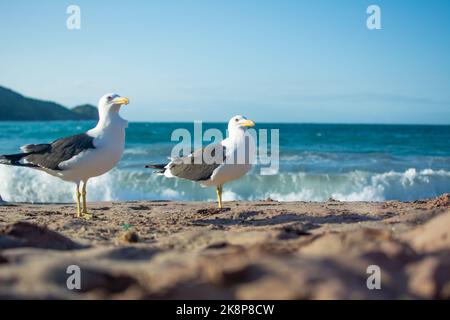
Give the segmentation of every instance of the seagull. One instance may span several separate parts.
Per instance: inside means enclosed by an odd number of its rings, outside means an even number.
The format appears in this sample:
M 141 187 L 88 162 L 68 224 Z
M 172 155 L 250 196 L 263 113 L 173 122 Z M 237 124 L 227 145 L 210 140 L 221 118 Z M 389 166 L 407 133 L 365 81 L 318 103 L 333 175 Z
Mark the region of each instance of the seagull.
M 47 144 L 31 144 L 20 147 L 22 153 L 6 155 L 0 155 L 0 164 L 30 168 L 45 172 L 51 175 L 76 184 L 77 217 L 88 219 L 93 217 L 87 212 L 86 197 L 86 188 L 88 180 L 93 177 L 99 176 L 111 170 L 119 161 L 124 150 L 125 140 L 125 129 L 129 123 L 118 114 L 122 105 L 126 105 L 130 102 L 128 98 L 122 97 L 117 94 L 111 93 L 101 97 L 98 103 L 99 120 L 96 127 L 84 133 L 59 139 Z M 82 198 L 82 207 L 79 203 Z
M 219 143 L 209 145 L 203 148 L 197 150 L 187 156 L 181 157 L 171 158 L 169 163 L 165 164 L 151 164 L 146 166 L 146 168 L 157 169 L 156 173 L 169 178 L 175 177 L 198 182 L 204 187 L 216 186 L 218 204 L 218 208 L 222 210 L 222 197 L 223 185 L 228 182 L 238 179 L 246 174 L 252 167 L 256 146 L 254 140 L 247 130 L 249 127 L 253 127 L 255 123 L 240 114 L 231 118 L 228 124 L 228 137 Z

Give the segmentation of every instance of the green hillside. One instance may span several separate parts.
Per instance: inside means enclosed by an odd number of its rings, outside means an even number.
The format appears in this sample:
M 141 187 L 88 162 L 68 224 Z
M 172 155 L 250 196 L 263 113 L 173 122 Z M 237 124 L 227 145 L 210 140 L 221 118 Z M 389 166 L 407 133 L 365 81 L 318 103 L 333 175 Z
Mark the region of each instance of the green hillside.
M 84 105 L 82 109 L 71 110 L 61 105 L 50 101 L 46 101 L 25 97 L 18 93 L 6 88 L 0 86 L 0 121 L 45 121 L 68 120 L 92 120 L 97 119 L 97 115 L 93 113 L 91 108 L 86 108 Z
M 94 106 L 89 104 L 85 104 L 72 108 L 71 111 L 79 115 L 85 120 L 98 120 L 98 109 Z

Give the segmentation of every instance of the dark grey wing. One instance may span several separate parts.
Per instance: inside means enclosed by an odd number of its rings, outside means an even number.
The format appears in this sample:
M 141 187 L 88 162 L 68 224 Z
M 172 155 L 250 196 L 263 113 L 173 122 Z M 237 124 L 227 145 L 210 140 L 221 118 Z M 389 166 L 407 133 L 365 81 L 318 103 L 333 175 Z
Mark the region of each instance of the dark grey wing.
M 208 180 L 212 175 L 216 168 L 225 162 L 226 158 L 225 157 L 226 151 L 225 147 L 220 144 L 212 144 L 200 149 L 198 149 L 189 156 L 178 158 L 173 160 L 168 168 L 173 175 L 180 178 L 196 181 Z
M 25 153 L 24 159 L 29 163 L 39 167 L 54 170 L 61 170 L 59 164 L 72 158 L 80 153 L 89 149 L 95 149 L 93 142 L 94 138 L 85 133 L 77 135 L 59 139 L 50 144 L 32 145 L 28 145 L 22 148 Z
M 5 165 L 15 166 L 28 167 L 36 167 L 38 166 L 28 163 L 23 163 L 19 162 L 28 154 L 21 153 L 20 154 L 0 155 L 0 164 Z

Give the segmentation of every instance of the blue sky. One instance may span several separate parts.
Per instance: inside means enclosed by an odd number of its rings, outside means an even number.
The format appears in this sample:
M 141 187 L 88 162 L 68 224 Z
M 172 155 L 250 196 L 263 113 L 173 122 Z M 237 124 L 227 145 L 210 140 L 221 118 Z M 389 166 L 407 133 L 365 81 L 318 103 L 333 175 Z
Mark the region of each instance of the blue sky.
M 113 91 L 129 97 L 132 103 L 123 111 L 123 116 L 134 121 L 224 121 L 236 114 L 244 114 L 256 121 L 374 123 L 450 123 L 450 0 L 419 1 L 369 1 L 359 0 L 337 1 L 263 0 L 105 1 L 38 1 L 0 1 L 0 23 L 0 84 L 29 96 L 51 100 L 70 106 L 87 102 L 95 103 L 102 94 Z M 382 30 L 367 30 L 366 25 L 366 10 L 369 4 L 379 4 L 382 15 Z M 81 30 L 69 31 L 66 27 L 66 9 L 71 3 L 81 7 Z

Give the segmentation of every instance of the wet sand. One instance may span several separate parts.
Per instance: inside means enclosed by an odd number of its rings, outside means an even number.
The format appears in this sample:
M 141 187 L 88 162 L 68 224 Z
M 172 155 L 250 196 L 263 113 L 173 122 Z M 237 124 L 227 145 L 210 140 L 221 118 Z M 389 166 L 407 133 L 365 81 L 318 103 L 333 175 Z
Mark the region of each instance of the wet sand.
M 324 203 L 263 201 L 251 202 L 226 202 L 223 211 L 215 210 L 215 203 L 147 201 L 90 203 L 90 208 L 95 217 L 90 220 L 75 219 L 73 204 L 0 204 L 0 298 L 41 299 L 313 299 L 450 299 L 450 195 L 445 195 L 435 199 L 407 203 L 394 201 L 374 203 L 329 201 Z M 68 265 L 79 265 L 81 272 L 81 290 L 68 290 L 66 283 L 69 276 L 66 272 Z M 367 288 L 367 268 L 371 265 L 379 266 L 381 273 L 381 290 Z

